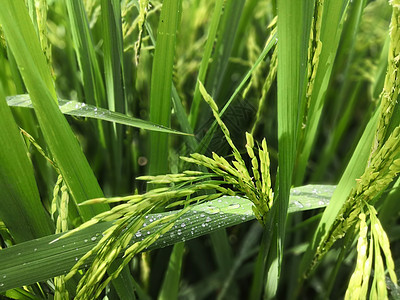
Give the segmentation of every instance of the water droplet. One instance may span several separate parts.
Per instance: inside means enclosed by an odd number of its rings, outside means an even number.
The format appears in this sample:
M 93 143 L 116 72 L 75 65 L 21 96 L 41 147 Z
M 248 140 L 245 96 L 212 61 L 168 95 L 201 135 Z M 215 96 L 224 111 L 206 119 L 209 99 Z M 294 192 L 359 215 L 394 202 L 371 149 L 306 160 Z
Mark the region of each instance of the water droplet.
M 78 257 L 75 257 L 75 261 L 78 261 Z
M 187 225 L 184 223 L 182 223 L 181 226 L 183 228 Z
M 202 213 L 201 215 L 200 213 L 200 217 L 205 217 L 205 214 Z
M 3 275 L 3 279 L 4 279 L 8 276 L 5 275 Z
M 221 209 L 211 206 L 207 206 L 207 212 L 210 214 L 215 214 L 219 212 L 220 210 Z
M 5 285 L 2 283 L 0 283 L 0 287 L 3 287 Z
M 212 221 L 211 220 L 210 216 L 209 218 L 208 216 L 205 221 L 208 222 Z
M 230 204 L 228 207 L 231 209 L 235 209 L 240 208 L 240 204 L 239 204 L 235 203 L 237 204 Z
M 292 194 L 297 195 L 301 194 L 300 193 L 300 191 L 296 189 L 293 189 L 291 190 Z
M 34 248 L 34 252 L 35 252 L 39 249 L 36 248 Z
M 143 234 L 139 231 L 137 232 L 136 232 L 135 236 L 138 237 L 139 237 Z
M 201 226 L 204 227 L 206 227 L 208 225 L 204 223 L 203 222 Z
M 177 234 L 179 235 L 183 234 L 182 233 L 180 229 L 178 229 Z
M 21 255 L 20 251 L 17 255 L 19 255 L 17 256 Z
M 94 235 L 91 239 L 93 241 L 95 241 L 97 239 Z
M 302 208 L 304 207 L 304 205 L 300 203 L 300 202 L 296 200 L 296 201 L 293 202 L 297 207 Z
M 325 203 L 321 200 L 317 203 L 320 205 L 324 205 Z

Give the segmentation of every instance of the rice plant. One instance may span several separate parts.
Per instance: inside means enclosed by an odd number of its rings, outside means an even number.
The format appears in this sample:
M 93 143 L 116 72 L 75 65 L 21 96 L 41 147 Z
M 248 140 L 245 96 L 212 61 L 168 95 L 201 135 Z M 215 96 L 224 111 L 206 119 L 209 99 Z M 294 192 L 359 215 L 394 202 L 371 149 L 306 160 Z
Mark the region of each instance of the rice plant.
M 0 298 L 13 299 L 399 299 L 399 212 L 398 208 L 400 160 L 400 117 L 398 101 L 400 81 L 400 5 L 399 1 L 331 0 L 302 1 L 108 0 L 2 0 L 0 12 L 0 204 Z

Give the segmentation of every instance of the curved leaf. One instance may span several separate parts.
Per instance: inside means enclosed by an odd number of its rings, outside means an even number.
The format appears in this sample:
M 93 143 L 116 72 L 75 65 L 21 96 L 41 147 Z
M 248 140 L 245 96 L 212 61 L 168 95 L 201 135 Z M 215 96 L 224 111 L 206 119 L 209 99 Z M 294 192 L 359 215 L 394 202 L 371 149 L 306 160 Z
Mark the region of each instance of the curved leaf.
M 97 119 L 116 123 L 134 127 L 147 130 L 184 135 L 192 135 L 190 134 L 177 131 L 164 126 L 158 125 L 154 123 L 136 118 L 123 114 L 76 101 L 71 101 L 59 99 L 58 102 L 60 110 L 64 114 L 80 117 L 85 117 Z M 28 94 L 11 96 L 7 97 L 7 102 L 9 106 L 23 107 L 28 108 L 33 108 L 31 100 Z
M 92 226 L 51 244 L 60 234 L 48 236 L 16 245 L 0 251 L 0 292 L 17 287 L 48 279 L 58 275 L 67 273 L 78 260 L 89 250 L 94 246 L 96 241 L 101 237 L 102 232 L 112 224 L 105 222 Z M 202 204 L 196 205 L 179 219 L 171 230 L 160 238 L 147 249 L 150 250 L 160 248 L 208 234 L 219 229 L 243 223 L 255 219 L 252 208 L 252 204 L 248 199 L 239 197 L 225 196 Z M 292 189 L 289 207 L 289 212 L 295 212 L 325 207 L 328 204 L 336 186 L 324 185 L 309 185 Z M 158 227 L 154 226 L 151 230 L 147 230 L 145 224 L 144 228 L 138 232 L 132 242 L 133 243 L 156 231 Z M 169 214 L 180 213 L 178 211 L 152 214 L 147 217 L 148 224 Z M 90 258 L 87 263 L 91 262 Z

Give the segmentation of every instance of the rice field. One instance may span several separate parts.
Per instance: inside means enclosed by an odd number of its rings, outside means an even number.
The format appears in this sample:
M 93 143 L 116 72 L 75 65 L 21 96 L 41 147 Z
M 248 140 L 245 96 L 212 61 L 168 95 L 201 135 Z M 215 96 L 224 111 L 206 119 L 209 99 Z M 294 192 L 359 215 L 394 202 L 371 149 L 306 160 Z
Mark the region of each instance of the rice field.
M 0 299 L 400 299 L 399 236 L 400 108 L 398 104 L 400 81 L 400 5 L 399 1 L 331 0 L 296 1 L 216 0 L 64 0 L 2 0 L 0 12 L 0 221 Z

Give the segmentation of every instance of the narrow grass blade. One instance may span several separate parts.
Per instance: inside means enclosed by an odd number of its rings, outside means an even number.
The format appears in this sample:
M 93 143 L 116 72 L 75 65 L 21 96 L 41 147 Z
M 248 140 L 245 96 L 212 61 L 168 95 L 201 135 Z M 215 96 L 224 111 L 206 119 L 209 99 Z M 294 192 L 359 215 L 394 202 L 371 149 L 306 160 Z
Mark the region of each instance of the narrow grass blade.
M 168 268 L 164 279 L 160 294 L 158 298 L 160 300 L 177 299 L 178 297 L 179 285 L 179 281 L 181 272 L 183 255 L 184 249 L 184 243 L 178 243 L 174 245 L 169 262 Z
M 278 127 L 278 148 L 279 178 L 278 183 L 279 195 L 274 200 L 276 230 L 276 240 L 272 239 L 268 261 L 272 264 L 268 268 L 267 286 L 273 288 L 265 290 L 269 297 L 274 297 L 275 295 L 281 271 L 281 266 L 283 255 L 283 247 L 285 236 L 289 197 L 296 154 L 297 140 L 297 133 L 303 116 L 301 115 L 302 99 L 306 85 L 306 66 L 310 27 L 313 14 L 313 1 L 306 2 L 281 0 L 277 2 L 278 20 L 277 26 L 278 30 L 278 44 L 277 93 Z
M 324 212 L 317 229 L 315 232 L 313 240 L 304 256 L 303 256 L 300 268 L 301 278 L 310 269 L 314 269 L 315 266 L 310 265 L 315 254 L 320 241 L 329 230 L 349 194 L 351 190 L 356 184 L 356 179 L 360 177 L 363 173 L 368 159 L 377 124 L 377 118 L 379 114 L 379 110 L 377 110 L 369 122 L 360 140 L 344 173 L 341 178 L 337 187 L 327 208 Z
M 2 86 L 0 83 L 0 129 L 0 161 L 0 218 L 9 230 L 15 241 L 17 243 L 48 235 L 54 232 L 54 227 L 41 202 L 39 193 L 34 176 L 34 170 L 32 164 L 27 155 L 27 150 L 17 126 L 13 118 L 10 108 L 7 106 L 3 92 Z
M 41 129 L 52 154 L 76 202 L 81 202 L 88 199 L 103 196 L 102 192 L 94 175 L 68 123 L 59 110 L 55 91 L 50 72 L 36 36 L 36 35 L 23 0 L 3 1 L 3 7 L 0 11 L 0 20 L 9 46 L 14 55 L 25 84 L 29 92 Z M 106 209 L 108 205 L 100 205 L 80 209 L 82 217 L 86 220 Z
M 72 235 L 51 244 L 60 234 L 48 236 L 39 239 L 26 242 L 0 251 L 0 292 L 20 286 L 27 285 L 59 275 L 67 273 L 78 260 L 94 246 L 97 240 L 101 238 L 101 233 L 113 224 L 103 222 L 79 231 Z M 252 208 L 252 204 L 248 199 L 237 197 L 224 197 L 194 206 L 179 219 L 171 230 L 156 241 L 146 250 L 152 250 L 195 238 L 221 229 L 255 219 Z M 291 194 L 293 198 L 289 206 L 289 212 L 296 212 L 326 207 L 336 186 L 309 185 L 293 189 Z M 168 214 L 180 212 L 174 211 L 157 214 L 149 215 L 148 219 L 154 221 Z M 141 231 L 137 232 L 132 242 L 143 239 L 148 230 L 144 227 Z M 155 226 L 150 232 L 157 230 Z M 93 258 L 88 260 L 89 265 Z
M 157 40 L 155 48 L 151 81 L 150 110 L 150 121 L 165 126 L 170 126 L 171 104 L 171 94 L 173 66 L 175 53 L 176 33 L 180 22 L 181 6 L 181 0 L 176 1 L 170 0 L 165 0 L 163 4 L 160 17 L 157 35 Z M 153 175 L 160 174 L 168 172 L 169 167 L 168 162 L 168 155 L 169 151 L 168 142 L 168 137 L 166 134 L 154 133 L 150 133 L 149 162 L 149 173 Z
M 69 27 L 71 30 L 77 58 L 82 76 L 82 82 L 86 100 L 90 104 L 102 107 L 106 107 L 106 100 L 104 86 L 100 69 L 93 43 L 93 39 L 90 31 L 88 21 L 83 2 L 82 0 L 67 0 L 65 2 L 67 7 L 70 23 Z
M 197 120 L 199 113 L 199 109 L 201 102 L 201 95 L 199 89 L 199 81 L 204 82 L 208 68 L 210 59 L 217 33 L 218 26 L 220 21 L 223 10 L 224 0 L 217 0 L 215 6 L 211 21 L 207 40 L 201 62 L 194 93 L 189 115 L 190 125 L 195 128 Z
M 70 26 L 74 47 L 82 78 L 82 83 L 85 99 L 90 104 L 100 107 L 107 107 L 106 95 L 103 81 L 98 60 L 97 59 L 93 40 L 83 2 L 82 0 L 68 0 L 65 1 L 68 13 Z M 105 128 L 101 122 L 97 122 L 97 126 L 100 139 L 104 147 L 109 143 L 105 140 L 110 136 L 105 133 L 109 128 Z
M 190 125 L 188 117 L 182 104 L 181 100 L 175 87 L 176 86 L 172 86 L 172 96 L 173 106 L 176 113 L 176 116 L 180 125 L 182 131 L 188 134 L 188 136 L 186 136 L 186 142 L 189 147 L 189 151 L 193 153 L 194 153 L 198 145 L 196 138 L 192 135 L 193 133 L 192 127 Z
M 206 88 L 210 93 L 218 104 L 220 103 L 219 95 L 224 78 L 226 74 L 226 70 L 233 47 L 236 33 L 239 23 L 245 1 L 241 0 L 225 2 L 224 12 L 219 27 L 218 33 L 219 37 L 215 46 L 212 58 L 212 63 L 209 70 L 205 84 Z
M 80 117 L 92 118 L 96 119 L 134 127 L 146 130 L 155 131 L 166 133 L 185 135 L 190 135 L 190 134 L 181 132 L 159 125 L 123 114 L 94 106 L 80 102 L 59 99 L 58 102 L 60 111 L 64 114 Z M 33 105 L 28 94 L 12 96 L 7 97 L 7 105 L 14 107 L 18 107 L 33 108 Z

